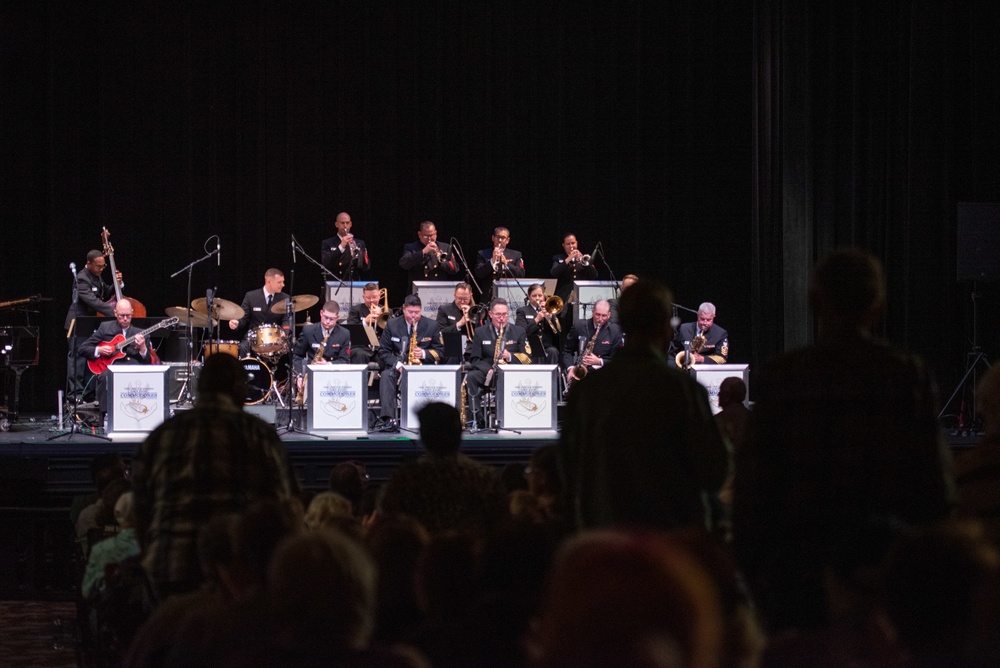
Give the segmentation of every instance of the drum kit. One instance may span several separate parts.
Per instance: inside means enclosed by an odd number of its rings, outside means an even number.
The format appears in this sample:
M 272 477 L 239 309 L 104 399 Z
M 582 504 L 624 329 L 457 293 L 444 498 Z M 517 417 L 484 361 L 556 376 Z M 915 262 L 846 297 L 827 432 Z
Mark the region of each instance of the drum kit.
M 206 359 L 214 354 L 226 354 L 238 359 L 246 372 L 248 389 L 245 405 L 255 405 L 265 403 L 272 397 L 282 403 L 280 395 L 287 378 L 287 365 L 278 362 L 289 353 L 289 346 L 280 326 L 273 324 L 264 324 L 249 332 L 247 338 L 252 355 L 240 358 L 240 341 L 208 338 L 201 347 L 202 356 Z M 213 299 L 212 313 L 210 317 L 206 298 L 200 298 L 193 301 L 190 309 L 182 307 L 170 307 L 165 310 L 167 314 L 195 328 L 217 330 L 219 323 L 244 318 L 245 312 L 241 306 L 231 301 L 220 298 Z M 307 309 L 318 303 L 319 298 L 313 295 L 297 295 L 292 298 L 292 311 L 296 313 Z M 281 314 L 287 311 L 286 299 L 271 306 L 272 313 Z

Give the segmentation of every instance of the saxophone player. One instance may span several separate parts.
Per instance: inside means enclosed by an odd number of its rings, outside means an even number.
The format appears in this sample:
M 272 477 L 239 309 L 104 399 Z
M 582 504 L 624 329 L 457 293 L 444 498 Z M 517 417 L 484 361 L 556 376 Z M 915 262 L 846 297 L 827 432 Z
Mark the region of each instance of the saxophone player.
M 676 365 L 675 358 L 676 354 L 685 350 L 684 343 L 693 341 L 696 336 L 700 334 L 704 338 L 704 342 L 699 351 L 691 353 L 691 363 L 698 364 L 726 364 L 728 357 L 728 332 L 720 326 L 714 325 L 714 321 L 716 314 L 716 307 L 711 302 L 704 302 L 698 307 L 697 322 L 683 323 L 677 330 L 668 353 L 672 364 Z
M 349 333 L 345 328 L 338 326 L 339 304 L 335 301 L 329 300 L 323 306 L 320 312 L 320 322 L 307 325 L 296 340 L 293 350 L 293 363 L 297 376 L 297 389 L 302 390 L 307 364 L 349 363 L 351 354 Z
M 509 324 L 509 308 L 506 300 L 499 298 L 492 301 L 488 313 L 489 321 L 475 330 L 470 347 L 470 367 L 466 379 L 470 404 L 476 413 L 477 422 L 483 424 L 481 407 L 477 406 L 479 397 L 486 388 L 486 380 L 494 366 L 505 364 L 531 364 L 531 359 L 527 352 L 526 335 L 524 329 L 514 324 Z
M 597 369 L 603 366 L 623 344 L 622 331 L 620 326 L 610 322 L 610 306 L 608 300 L 599 300 L 594 306 L 591 319 L 579 321 L 568 333 L 562 354 L 562 365 L 567 374 L 567 380 L 571 382 L 578 379 L 573 366 L 581 365 L 589 370 Z
M 396 421 L 397 401 L 396 393 L 403 365 L 408 363 L 411 359 L 422 364 L 437 364 L 444 356 L 444 347 L 440 331 L 435 321 L 422 315 L 422 304 L 418 295 L 411 294 L 406 296 L 403 302 L 402 315 L 388 321 L 382 334 L 378 351 L 378 359 L 382 368 L 380 387 L 381 417 L 383 422 Z M 413 340 L 417 344 L 411 347 Z

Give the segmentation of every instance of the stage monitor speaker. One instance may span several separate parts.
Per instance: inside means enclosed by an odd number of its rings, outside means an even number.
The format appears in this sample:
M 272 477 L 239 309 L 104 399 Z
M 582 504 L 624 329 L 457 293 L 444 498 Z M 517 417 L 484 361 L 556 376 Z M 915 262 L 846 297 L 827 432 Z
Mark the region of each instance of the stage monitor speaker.
M 1000 203 L 981 203 L 959 202 L 957 206 L 957 281 L 997 282 L 1000 278 Z

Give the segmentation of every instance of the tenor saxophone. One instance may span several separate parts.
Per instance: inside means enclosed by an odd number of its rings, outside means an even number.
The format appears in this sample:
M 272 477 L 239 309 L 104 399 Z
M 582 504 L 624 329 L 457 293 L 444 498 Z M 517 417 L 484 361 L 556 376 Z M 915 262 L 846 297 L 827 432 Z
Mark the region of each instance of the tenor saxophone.
M 597 325 L 595 332 L 586 345 L 583 352 L 580 357 L 579 363 L 572 368 L 574 377 L 576 381 L 580 380 L 586 376 L 589 370 L 587 366 L 582 361 L 583 358 L 593 353 L 595 344 L 601 330 L 601 325 Z M 567 391 L 574 381 L 574 379 L 570 379 L 567 385 Z
M 318 364 L 323 357 L 328 339 L 333 330 L 331 329 L 325 333 L 324 337 L 311 363 L 314 364 Z M 302 385 L 298 390 L 297 395 L 295 400 L 297 405 L 303 405 L 305 389 L 308 381 L 308 372 L 303 374 L 303 381 Z

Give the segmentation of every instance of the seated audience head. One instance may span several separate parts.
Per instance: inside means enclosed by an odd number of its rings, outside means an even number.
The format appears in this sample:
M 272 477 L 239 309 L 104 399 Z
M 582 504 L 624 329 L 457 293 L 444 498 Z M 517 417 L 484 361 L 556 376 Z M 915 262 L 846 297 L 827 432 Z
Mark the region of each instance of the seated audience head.
M 233 400 L 238 406 L 243 406 L 247 393 L 247 378 L 246 371 L 238 359 L 227 355 L 212 355 L 206 359 L 202 368 L 198 383 L 199 396 L 214 395 L 226 396 Z
M 420 437 L 427 452 L 440 456 L 456 456 L 460 450 L 462 425 L 459 411 L 453 406 L 440 402 L 431 402 L 420 409 L 417 413 L 420 425 Z
M 634 284 L 627 290 L 622 292 L 618 303 L 621 323 L 629 344 L 651 346 L 665 351 L 673 337 L 672 319 L 673 315 L 673 295 L 665 285 L 653 280 L 644 280 Z
M 718 401 L 720 408 L 724 408 L 732 404 L 742 403 L 746 400 L 747 390 L 746 385 L 743 380 L 737 377 L 728 377 L 722 381 L 719 388 Z
M 558 496 L 562 490 L 561 481 L 558 464 L 558 446 L 554 443 L 541 446 L 532 453 L 530 463 L 525 472 L 529 491 L 537 497 L 546 496 Z
M 1000 365 L 993 365 L 981 379 L 977 388 L 976 402 L 984 423 L 985 433 L 990 436 L 1000 435 Z
M 278 617 L 285 625 L 289 642 L 301 646 L 316 646 L 359 650 L 367 647 L 375 623 L 376 583 L 376 569 L 371 559 L 357 541 L 338 532 L 323 530 L 293 536 L 281 543 L 275 552 L 268 571 L 267 590 Z
M 346 462 L 342 462 L 333 467 L 330 474 L 329 483 L 330 491 L 337 493 L 350 500 L 356 512 L 362 496 L 369 483 L 369 477 L 366 467 L 361 461 L 351 460 Z
M 812 272 L 808 294 L 810 306 L 821 329 L 870 331 L 883 315 L 886 304 L 886 283 L 882 263 L 871 252 L 855 247 L 845 247 L 833 250 L 817 263 Z
M 128 528 L 134 528 L 136 520 L 134 506 L 134 497 L 133 492 L 127 491 L 121 495 L 115 503 L 114 508 L 114 517 L 119 527 L 123 529 Z
M 330 528 L 336 525 L 340 519 L 353 517 L 353 506 L 350 500 L 335 492 L 321 492 L 312 499 L 305 514 L 304 521 L 306 529 L 315 530 L 323 528 Z
M 294 506 L 288 503 L 281 503 L 271 500 L 261 500 L 253 503 L 237 518 L 232 527 L 232 543 L 234 552 L 243 569 L 242 591 L 250 591 L 264 584 L 265 578 L 273 555 L 279 544 L 288 537 L 299 534 L 302 524 Z
M 629 665 L 706 667 L 719 665 L 723 626 L 719 594 L 704 566 L 680 543 L 664 534 L 598 531 L 579 534 L 563 546 L 552 571 L 544 600 L 534 649 L 542 666 Z M 626 294 L 646 283 L 641 281 Z

